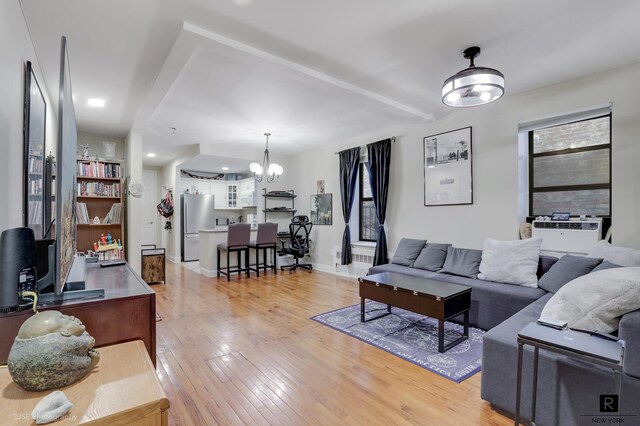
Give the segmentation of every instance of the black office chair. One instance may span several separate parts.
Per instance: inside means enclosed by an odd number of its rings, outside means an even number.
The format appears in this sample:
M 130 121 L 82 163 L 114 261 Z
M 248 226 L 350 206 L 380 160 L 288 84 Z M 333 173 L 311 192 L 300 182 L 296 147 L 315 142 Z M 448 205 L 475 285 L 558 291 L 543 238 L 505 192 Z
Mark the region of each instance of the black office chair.
M 283 272 L 286 268 L 290 269 L 290 273 L 299 268 L 303 268 L 311 272 L 312 265 L 310 264 L 299 263 L 299 259 L 303 258 L 309 251 L 309 238 L 310 232 L 313 226 L 308 217 L 303 215 L 293 217 L 289 226 L 289 233 L 290 240 L 288 246 L 283 248 L 282 252 L 285 254 L 290 254 L 294 256 L 295 260 L 294 264 L 279 267 Z

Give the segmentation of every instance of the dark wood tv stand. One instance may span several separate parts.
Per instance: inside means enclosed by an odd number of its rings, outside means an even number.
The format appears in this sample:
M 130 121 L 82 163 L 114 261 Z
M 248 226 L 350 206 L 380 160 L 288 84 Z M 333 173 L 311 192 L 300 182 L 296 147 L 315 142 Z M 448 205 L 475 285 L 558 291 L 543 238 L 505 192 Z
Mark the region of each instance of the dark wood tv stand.
M 87 264 L 86 289 L 104 288 L 105 298 L 80 300 L 71 300 L 39 307 L 39 311 L 50 310 L 58 310 L 65 314 L 77 317 L 84 323 L 88 332 L 96 339 L 96 347 L 105 346 L 135 340 L 142 340 L 153 363 L 156 364 L 156 331 L 155 292 L 127 265 L 102 268 L 95 264 Z M 30 311 L 0 313 L 0 364 L 5 364 L 11 347 L 21 325 L 34 312 Z

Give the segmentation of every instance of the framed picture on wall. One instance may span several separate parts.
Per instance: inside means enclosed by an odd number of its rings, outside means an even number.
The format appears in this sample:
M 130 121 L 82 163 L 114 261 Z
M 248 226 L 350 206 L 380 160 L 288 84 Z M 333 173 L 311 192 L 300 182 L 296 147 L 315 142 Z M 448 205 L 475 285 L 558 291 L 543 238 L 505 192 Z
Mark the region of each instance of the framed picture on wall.
M 310 212 L 310 219 L 313 225 L 332 225 L 332 194 L 317 194 L 315 195 L 311 195 Z
M 25 68 L 24 103 L 23 107 L 24 123 L 23 130 L 24 162 L 23 169 L 24 195 L 23 220 L 24 226 L 32 228 L 36 239 L 42 239 L 46 230 L 44 226 L 45 194 L 44 176 L 45 156 L 46 110 L 46 102 L 32 67 L 32 62 L 26 61 Z
M 472 126 L 426 137 L 423 139 L 424 157 L 423 165 L 424 169 L 424 206 L 462 205 L 473 203 L 472 154 Z

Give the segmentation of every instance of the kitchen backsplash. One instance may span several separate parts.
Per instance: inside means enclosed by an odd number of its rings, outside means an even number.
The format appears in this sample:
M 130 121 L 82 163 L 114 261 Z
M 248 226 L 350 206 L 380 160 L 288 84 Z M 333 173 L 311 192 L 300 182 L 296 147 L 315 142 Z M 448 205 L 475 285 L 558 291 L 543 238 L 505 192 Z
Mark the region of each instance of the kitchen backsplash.
M 213 216 L 217 219 L 229 219 L 229 223 L 247 223 L 247 214 L 253 214 L 255 215 L 257 211 L 257 207 L 253 207 L 249 208 L 244 208 L 241 210 L 236 209 L 232 210 L 216 209 Z M 240 216 L 242 218 L 240 221 Z

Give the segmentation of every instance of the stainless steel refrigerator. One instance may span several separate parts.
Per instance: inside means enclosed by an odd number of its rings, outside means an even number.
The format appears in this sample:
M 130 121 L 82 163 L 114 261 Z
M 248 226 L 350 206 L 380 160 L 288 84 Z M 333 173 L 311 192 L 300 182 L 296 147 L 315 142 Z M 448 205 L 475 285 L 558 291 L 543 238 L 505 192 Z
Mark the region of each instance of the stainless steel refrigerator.
M 199 260 L 199 229 L 211 229 L 215 228 L 214 210 L 214 195 L 192 194 L 181 194 L 181 213 L 182 217 L 181 226 L 181 255 L 182 261 L 194 261 Z

